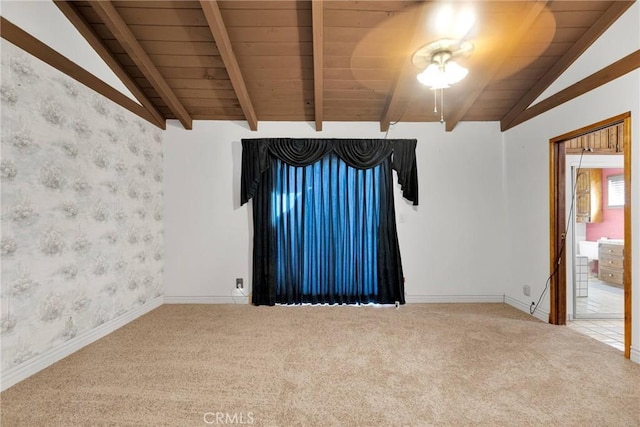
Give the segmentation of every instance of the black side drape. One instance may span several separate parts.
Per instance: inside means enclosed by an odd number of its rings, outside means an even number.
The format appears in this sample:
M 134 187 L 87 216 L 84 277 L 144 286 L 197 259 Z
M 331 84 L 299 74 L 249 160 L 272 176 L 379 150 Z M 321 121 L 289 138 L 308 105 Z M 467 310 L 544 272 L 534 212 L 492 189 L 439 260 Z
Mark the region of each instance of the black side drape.
M 303 139 L 274 138 L 270 139 L 243 139 L 241 198 L 243 204 L 253 197 L 254 238 L 253 257 L 253 303 L 257 305 L 273 305 L 279 302 L 275 293 L 277 244 L 273 237 L 271 193 L 273 189 L 272 174 L 264 172 L 268 171 L 273 157 L 293 166 L 308 166 L 333 152 L 349 166 L 360 169 L 368 169 L 386 162 L 392 167 L 384 167 L 380 179 L 380 221 L 378 233 L 378 303 L 388 304 L 396 302 L 404 303 L 404 281 L 396 227 L 391 168 L 396 169 L 403 196 L 418 205 L 418 184 L 415 154 L 416 140 Z

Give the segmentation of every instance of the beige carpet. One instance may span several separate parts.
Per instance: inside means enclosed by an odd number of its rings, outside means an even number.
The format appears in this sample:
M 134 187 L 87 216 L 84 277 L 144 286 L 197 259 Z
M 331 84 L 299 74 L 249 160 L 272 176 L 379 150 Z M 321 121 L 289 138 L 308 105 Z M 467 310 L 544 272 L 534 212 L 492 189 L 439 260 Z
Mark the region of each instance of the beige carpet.
M 354 307 L 257 307 L 241 305 L 165 305 L 0 394 L 2 426 L 147 425 L 195 426 L 240 424 L 269 426 L 484 425 L 524 426 L 529 425 L 640 426 L 640 366 L 624 359 L 621 352 L 564 327 L 551 326 L 503 304 L 412 304 L 400 308 Z

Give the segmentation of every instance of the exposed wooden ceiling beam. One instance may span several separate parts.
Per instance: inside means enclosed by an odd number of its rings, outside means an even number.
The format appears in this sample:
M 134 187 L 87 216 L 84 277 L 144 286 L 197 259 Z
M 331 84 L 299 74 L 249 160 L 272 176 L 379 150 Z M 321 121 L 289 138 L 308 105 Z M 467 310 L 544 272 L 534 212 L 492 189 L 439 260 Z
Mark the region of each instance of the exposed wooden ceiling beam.
M 413 52 L 408 55 L 402 55 L 401 61 L 398 67 L 398 73 L 392 85 L 384 107 L 380 121 L 380 129 L 382 133 L 388 131 L 393 117 L 398 120 L 402 117 L 397 117 L 397 112 L 400 102 L 403 98 L 404 86 L 409 79 L 415 79 L 415 70 L 411 62 L 411 56 Z M 419 45 L 419 38 L 421 34 L 421 30 L 419 23 L 425 22 L 428 8 L 426 2 L 420 6 L 420 12 L 412 13 L 408 19 L 407 25 L 405 28 L 411 46 Z
M 316 131 L 321 131 L 323 124 L 323 4 L 322 0 L 312 1 L 312 17 L 313 39 L 313 52 L 314 74 L 314 99 L 315 115 Z
M 111 53 L 102 40 L 93 29 L 78 12 L 74 2 L 66 0 L 54 0 L 55 4 L 86 40 L 123 83 L 155 120 L 155 124 L 163 129 L 167 128 L 165 119 L 132 78 L 124 69 Z
M 511 123 L 507 129 L 515 126 L 571 100 L 607 83 L 632 71 L 640 67 L 640 49 L 632 53 L 574 84 L 525 110 L 516 117 Z
M 181 123 L 185 129 L 192 129 L 192 119 L 184 107 L 151 60 L 110 1 L 91 1 L 89 3 L 96 13 L 125 50 L 131 59 L 141 71 L 175 116 Z
M 546 72 L 501 120 L 501 130 L 504 131 L 512 127 L 512 122 L 536 100 L 568 67 L 633 4 L 633 1 L 614 1 L 608 9 L 602 15 L 564 55 Z
M 11 43 L 91 89 L 102 95 L 142 118 L 159 127 L 159 125 L 146 109 L 134 101 L 78 65 L 18 27 L 8 20 L 0 16 L 0 36 Z
M 235 56 L 218 4 L 216 0 L 201 0 L 200 3 L 213 37 L 230 79 L 243 112 L 251 130 L 257 130 L 257 117 L 247 90 L 245 82 Z
M 465 93 L 462 104 L 458 106 L 455 110 L 451 111 L 446 119 L 446 131 L 452 131 L 459 122 L 473 105 L 488 85 L 492 82 L 496 75 L 500 70 L 506 60 L 515 53 L 521 42 L 545 7 L 547 0 L 533 3 L 524 19 L 520 22 L 516 31 L 509 36 L 503 48 L 492 59 L 489 66 L 484 70 L 479 70 L 479 75 L 474 80 L 474 86 L 471 91 Z

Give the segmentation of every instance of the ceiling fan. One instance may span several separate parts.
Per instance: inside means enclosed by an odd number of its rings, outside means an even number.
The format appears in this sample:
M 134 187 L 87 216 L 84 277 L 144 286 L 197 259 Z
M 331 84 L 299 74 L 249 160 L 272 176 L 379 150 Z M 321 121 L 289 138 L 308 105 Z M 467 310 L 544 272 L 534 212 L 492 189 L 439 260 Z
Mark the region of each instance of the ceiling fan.
M 467 76 L 469 70 L 456 62 L 457 58 L 470 55 L 474 47 L 472 43 L 466 40 L 445 38 L 426 44 L 415 51 L 411 58 L 412 63 L 416 68 L 424 70 L 417 75 L 417 80 L 422 84 L 430 88 L 434 93 L 434 114 L 438 114 L 438 108 L 437 95 L 440 94 L 440 122 L 444 124 L 444 89 L 448 88 L 452 85 L 459 82 Z
M 444 90 L 464 80 L 467 75 L 470 81 L 453 88 L 457 100 L 461 99 L 481 81 L 483 77 L 489 75 L 495 81 L 513 74 L 526 66 L 545 51 L 555 34 L 555 20 L 552 13 L 546 9 L 544 2 L 500 1 L 481 2 L 422 2 L 394 15 L 367 33 L 353 50 L 351 64 L 353 76 L 367 86 L 367 76 L 359 76 L 363 68 L 359 62 L 368 56 L 380 55 L 374 51 L 377 42 L 385 40 L 385 46 L 392 46 L 390 54 L 396 57 L 400 68 L 406 71 L 398 73 L 399 78 L 406 81 L 398 82 L 405 97 L 409 99 L 422 93 L 417 82 L 433 90 L 435 99 L 440 94 L 440 122 L 444 122 L 443 104 Z M 517 45 L 522 36 L 514 37 L 521 29 L 523 19 L 532 19 L 525 36 L 536 42 Z M 519 54 L 519 61 L 505 61 L 511 53 Z M 434 114 L 438 113 L 437 102 L 434 102 Z M 395 119 L 401 120 L 403 113 Z

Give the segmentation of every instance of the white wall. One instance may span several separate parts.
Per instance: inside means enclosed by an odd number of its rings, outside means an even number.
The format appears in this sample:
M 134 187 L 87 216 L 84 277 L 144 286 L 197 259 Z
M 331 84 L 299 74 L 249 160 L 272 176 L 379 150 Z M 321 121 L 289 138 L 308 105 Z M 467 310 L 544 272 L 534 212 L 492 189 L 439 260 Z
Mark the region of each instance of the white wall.
M 502 189 L 502 146 L 498 123 L 461 123 L 453 133 L 445 133 L 440 123 L 426 124 L 397 124 L 390 130 L 388 138 L 418 138 L 417 154 L 421 204 L 416 209 L 403 199 L 396 184 L 396 212 L 408 301 L 501 301 L 505 283 L 500 271 L 504 261 L 504 225 Z M 251 278 L 252 225 L 249 205 L 239 206 L 239 184 L 241 169 L 241 138 L 290 137 L 382 138 L 378 123 L 325 123 L 323 132 L 317 133 L 310 123 L 259 123 L 259 132 L 251 132 L 242 123 L 197 121 L 189 132 L 174 123 L 169 125 L 164 137 L 166 247 L 165 270 L 165 301 L 230 302 L 236 277 Z
M 640 163 L 640 122 L 637 117 L 640 112 L 640 71 L 636 70 L 516 127 L 504 134 L 507 214 L 509 219 L 509 236 L 506 290 L 507 297 L 516 305 L 520 304 L 523 309 L 542 293 L 549 270 L 549 139 L 630 110 L 632 118 L 632 217 L 638 218 L 637 212 L 640 206 Z M 612 51 L 617 54 L 613 57 L 618 59 L 639 48 L 640 6 L 637 2 L 625 14 L 622 20 L 605 33 L 598 42 L 583 54 L 590 58 L 583 62 L 591 64 L 594 72 L 608 65 L 604 58 L 611 58 Z M 632 351 L 634 360 L 640 362 L 638 347 L 640 340 L 640 256 L 640 221 L 634 221 L 632 229 L 633 250 L 632 271 L 633 292 L 632 311 L 633 324 Z M 568 69 L 563 79 L 574 82 L 583 77 L 584 70 Z M 530 284 L 533 298 L 523 296 L 522 284 Z M 548 311 L 548 294 L 541 306 L 543 311 Z
M 640 28 L 638 24 L 638 15 L 640 15 L 640 8 L 636 2 L 599 38 L 594 42 L 592 46 L 582 55 L 532 103 L 535 104 L 543 100 L 565 88 L 590 75 L 594 72 L 630 54 L 636 50 L 640 39 Z

